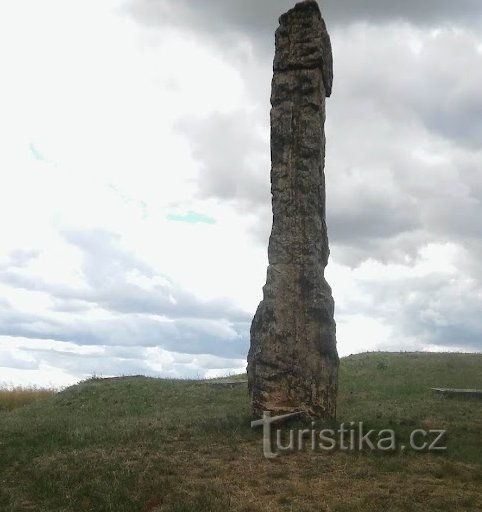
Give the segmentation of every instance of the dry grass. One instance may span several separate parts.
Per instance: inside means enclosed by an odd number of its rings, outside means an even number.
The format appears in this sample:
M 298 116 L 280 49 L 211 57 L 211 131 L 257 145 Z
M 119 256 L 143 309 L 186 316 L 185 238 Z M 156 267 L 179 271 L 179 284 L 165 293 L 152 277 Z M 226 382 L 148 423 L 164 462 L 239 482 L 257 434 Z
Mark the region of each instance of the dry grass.
M 387 510 L 392 512 L 449 510 L 456 511 L 481 510 L 480 473 L 474 474 L 475 466 L 456 463 L 450 464 L 448 470 L 443 470 L 447 463 L 439 458 L 429 455 L 404 458 L 396 455 L 388 462 L 366 454 L 358 457 L 338 452 L 331 455 L 319 454 L 295 453 L 271 461 L 259 459 L 259 446 L 245 444 L 235 456 L 228 457 L 224 450 L 189 459 L 192 469 L 181 485 L 193 495 L 201 489 L 210 488 L 213 492 L 229 498 L 226 509 L 234 512 L 267 512 L 283 510 L 289 511 L 336 512 L 355 511 L 376 512 Z M 172 510 L 172 503 L 165 497 L 164 504 L 157 507 L 159 511 Z M 186 461 L 179 458 L 176 463 L 185 468 Z
M 0 389 L 0 411 L 2 410 L 11 411 L 15 409 L 52 396 L 56 391 L 53 389 L 41 389 L 35 388 L 13 387 L 8 388 L 6 387 Z

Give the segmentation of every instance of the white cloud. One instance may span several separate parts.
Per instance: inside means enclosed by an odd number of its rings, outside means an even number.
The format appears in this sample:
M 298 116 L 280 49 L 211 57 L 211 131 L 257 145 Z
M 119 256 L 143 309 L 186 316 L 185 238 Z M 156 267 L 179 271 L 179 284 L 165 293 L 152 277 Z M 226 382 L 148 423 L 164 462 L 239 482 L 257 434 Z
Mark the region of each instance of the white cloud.
M 187 0 L 130 4 L 117 0 L 79 2 L 21 0 L 0 5 L 0 59 L 2 66 L 0 137 L 0 296 L 0 381 L 64 385 L 94 373 L 108 375 L 134 372 L 167 376 L 215 376 L 243 369 L 249 334 L 249 319 L 261 297 L 267 263 L 266 248 L 271 219 L 269 195 L 269 90 L 275 18 L 292 3 L 204 2 L 202 7 Z M 480 349 L 481 256 L 480 228 L 482 188 L 480 175 L 481 41 L 476 29 L 480 14 L 474 3 L 430 2 L 424 6 L 367 0 L 362 13 L 345 3 L 326 2 L 324 9 L 332 38 L 335 60 L 334 93 L 328 104 L 327 147 L 328 226 L 332 251 L 327 276 L 335 294 L 340 354 L 375 349 Z M 213 222 L 188 223 L 189 211 Z

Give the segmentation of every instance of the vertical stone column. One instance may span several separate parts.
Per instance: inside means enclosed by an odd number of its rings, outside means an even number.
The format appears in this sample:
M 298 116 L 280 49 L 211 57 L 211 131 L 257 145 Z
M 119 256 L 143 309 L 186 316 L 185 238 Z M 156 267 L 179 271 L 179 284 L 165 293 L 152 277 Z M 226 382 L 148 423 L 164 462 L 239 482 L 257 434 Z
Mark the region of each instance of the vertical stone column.
M 330 288 L 324 277 L 329 252 L 325 214 L 325 182 L 324 171 L 325 149 L 325 98 L 330 96 L 333 77 L 331 43 L 316 0 L 305 0 L 280 17 L 280 25 L 276 32 L 276 47 L 271 99 L 271 181 L 273 222 L 268 251 L 269 263 L 262 301 L 259 305 L 251 325 L 251 344 L 248 357 L 248 378 L 253 414 L 260 417 L 265 410 L 274 413 L 304 412 L 307 416 L 328 419 L 335 418 L 339 360 L 336 348 L 336 332 L 334 318 L 334 303 Z

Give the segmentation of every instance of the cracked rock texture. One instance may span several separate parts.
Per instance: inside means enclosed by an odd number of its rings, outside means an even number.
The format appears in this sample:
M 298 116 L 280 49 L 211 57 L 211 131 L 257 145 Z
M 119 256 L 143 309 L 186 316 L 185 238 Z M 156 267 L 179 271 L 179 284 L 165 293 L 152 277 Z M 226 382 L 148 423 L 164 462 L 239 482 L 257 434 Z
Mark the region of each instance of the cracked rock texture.
M 305 0 L 280 17 L 280 25 L 276 32 L 276 47 L 271 99 L 271 179 L 273 222 L 268 251 L 269 263 L 262 301 L 259 305 L 251 326 L 251 344 L 248 356 L 248 382 L 254 416 L 260 417 L 265 410 L 276 414 L 301 411 L 307 416 L 326 419 L 335 418 L 339 360 L 336 348 L 336 332 L 334 318 L 334 303 L 330 287 L 323 276 L 329 254 L 325 212 L 325 179 L 324 175 L 325 143 L 324 125 L 325 117 L 325 98 L 330 96 L 333 77 L 330 40 L 316 0 Z

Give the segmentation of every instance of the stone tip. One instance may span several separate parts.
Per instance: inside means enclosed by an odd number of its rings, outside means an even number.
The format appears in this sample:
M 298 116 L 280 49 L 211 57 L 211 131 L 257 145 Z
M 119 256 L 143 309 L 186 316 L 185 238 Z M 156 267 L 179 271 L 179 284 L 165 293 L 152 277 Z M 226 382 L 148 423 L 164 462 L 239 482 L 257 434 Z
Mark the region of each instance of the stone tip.
M 280 25 L 276 33 L 276 53 L 274 63 L 274 71 L 281 71 L 300 69 L 312 69 L 318 67 L 322 69 L 326 98 L 331 95 L 333 76 L 333 59 L 330 39 L 317 0 L 304 0 L 280 16 L 279 21 Z
M 301 11 L 311 12 L 315 14 L 320 19 L 322 18 L 320 9 L 318 4 L 316 0 L 304 0 L 301 2 L 296 3 L 294 7 L 282 15 L 279 19 L 280 24 L 286 21 L 291 15 Z
M 297 9 L 305 9 L 303 8 L 314 9 L 320 12 L 320 9 L 317 0 L 304 0 L 302 1 L 297 3 L 294 8 Z

